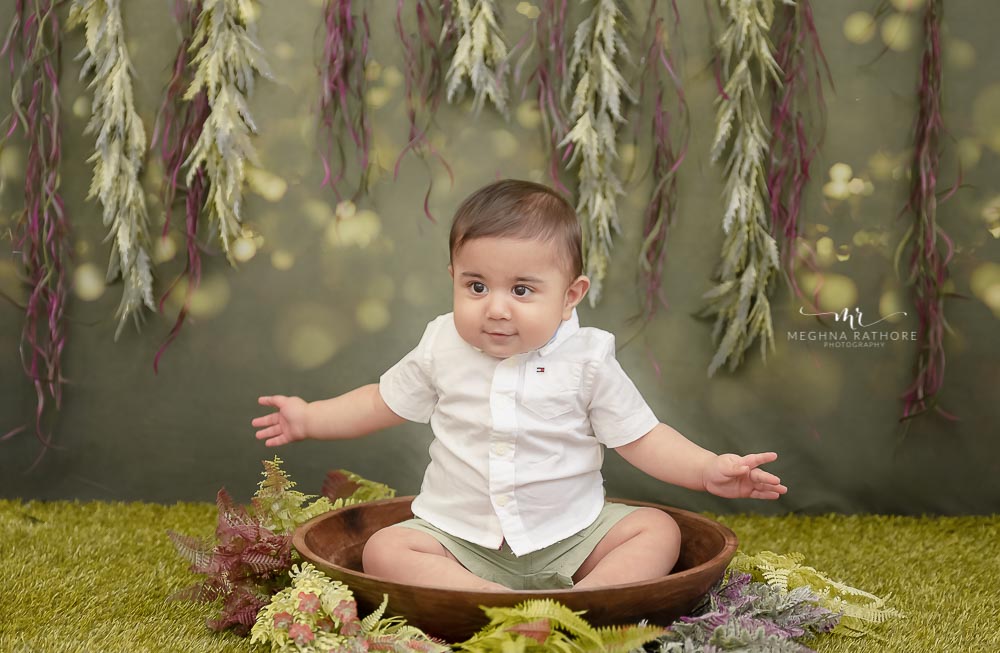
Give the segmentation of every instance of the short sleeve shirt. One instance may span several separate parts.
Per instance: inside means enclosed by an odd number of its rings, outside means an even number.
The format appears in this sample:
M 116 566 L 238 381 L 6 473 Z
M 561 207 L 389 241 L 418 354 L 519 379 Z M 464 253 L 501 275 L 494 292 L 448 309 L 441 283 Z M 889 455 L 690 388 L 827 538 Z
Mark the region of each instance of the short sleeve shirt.
M 544 347 L 505 359 L 497 359 L 472 347 L 459 336 L 451 313 L 437 317 L 427 327 L 417 347 L 380 377 L 380 394 L 391 410 L 405 419 L 430 424 L 434 437 L 429 449 L 431 460 L 412 506 L 413 513 L 454 536 L 497 550 L 505 539 L 515 555 L 523 555 L 558 542 L 592 524 L 604 505 L 602 445 L 614 448 L 633 442 L 653 429 L 659 422 L 615 358 L 614 335 L 596 328 L 580 328 L 575 310 Z

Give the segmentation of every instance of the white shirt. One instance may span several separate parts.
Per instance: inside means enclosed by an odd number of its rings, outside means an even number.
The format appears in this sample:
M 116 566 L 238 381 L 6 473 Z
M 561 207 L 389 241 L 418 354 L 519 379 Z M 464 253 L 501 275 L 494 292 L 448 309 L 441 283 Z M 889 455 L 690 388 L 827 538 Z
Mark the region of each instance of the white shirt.
M 427 327 L 419 345 L 380 378 L 380 394 L 391 410 L 407 420 L 430 424 L 435 437 L 430 446 L 431 461 L 425 473 L 420 492 L 412 504 L 413 513 L 450 534 L 485 547 L 499 550 L 504 538 L 516 556 L 524 555 L 564 539 L 593 523 L 604 505 L 602 446 L 619 447 L 640 438 L 659 422 L 616 360 L 613 334 L 594 328 L 580 328 L 575 310 L 543 348 L 501 360 L 478 351 L 459 336 L 451 313 L 437 317 Z

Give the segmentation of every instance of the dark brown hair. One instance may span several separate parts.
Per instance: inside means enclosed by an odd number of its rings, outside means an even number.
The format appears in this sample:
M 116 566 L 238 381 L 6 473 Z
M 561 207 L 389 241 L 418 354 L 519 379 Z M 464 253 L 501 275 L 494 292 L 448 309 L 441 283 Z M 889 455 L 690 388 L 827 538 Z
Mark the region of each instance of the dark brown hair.
M 449 237 L 450 254 L 452 258 L 466 241 L 486 237 L 501 237 L 550 241 L 556 244 L 567 264 L 569 272 L 574 279 L 582 273 L 581 229 L 573 207 L 561 196 L 547 186 L 529 181 L 506 179 L 484 186 L 465 199 L 455 213 Z

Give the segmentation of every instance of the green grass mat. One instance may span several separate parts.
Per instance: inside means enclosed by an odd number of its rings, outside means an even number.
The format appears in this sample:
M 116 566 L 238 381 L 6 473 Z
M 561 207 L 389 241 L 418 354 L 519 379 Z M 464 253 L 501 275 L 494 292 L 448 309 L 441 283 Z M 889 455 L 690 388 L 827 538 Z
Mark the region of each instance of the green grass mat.
M 204 625 L 211 609 L 186 602 L 167 602 L 164 597 L 196 581 L 165 536 L 166 529 L 199 536 L 212 535 L 217 512 L 211 503 L 175 505 L 0 501 L 0 652 L 218 652 L 262 650 L 231 634 L 212 634 Z M 1000 651 L 1000 517 L 913 518 L 874 516 L 770 517 L 716 516 L 738 533 L 743 551 L 802 552 L 805 563 L 851 585 L 882 596 L 891 595 L 889 605 L 905 612 L 908 618 L 886 625 L 877 635 L 858 640 L 827 636 L 811 643 L 821 653 L 892 651 L 897 652 Z

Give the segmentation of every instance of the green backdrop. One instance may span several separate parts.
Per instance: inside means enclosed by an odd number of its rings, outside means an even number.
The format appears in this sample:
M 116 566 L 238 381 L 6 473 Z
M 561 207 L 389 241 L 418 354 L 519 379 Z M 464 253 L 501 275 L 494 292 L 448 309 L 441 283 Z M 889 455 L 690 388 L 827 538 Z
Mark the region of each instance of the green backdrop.
M 109 252 L 97 202 L 86 200 L 93 138 L 82 135 L 90 103 L 74 57 L 83 45 L 80 30 L 65 36 L 62 83 L 64 118 L 63 194 L 74 230 L 75 271 L 64 363 L 68 382 L 51 449 L 34 471 L 26 473 L 40 446 L 29 433 L 0 444 L 0 496 L 50 499 L 211 500 L 222 485 L 245 500 L 259 481 L 260 460 L 279 452 L 302 491 L 318 492 L 325 470 L 344 467 L 412 494 L 418 489 L 430 436 L 427 426 L 407 425 L 351 442 L 297 444 L 274 452 L 256 442 L 251 424 L 258 394 L 285 393 L 319 400 L 372 381 L 416 344 L 425 322 L 451 308 L 446 245 L 449 217 L 460 199 L 483 184 L 503 175 L 545 181 L 546 160 L 536 109 L 514 89 L 515 109 L 508 123 L 488 108 L 475 118 L 466 105 L 441 107 L 432 139 L 457 172 L 453 187 L 439 165 L 407 157 L 395 182 L 390 169 L 406 137 L 400 45 L 393 30 L 394 2 L 370 2 L 373 60 L 370 100 L 377 158 L 385 169 L 351 217 L 336 217 L 336 198 L 320 186 L 322 170 L 314 145 L 321 2 L 261 4 L 260 38 L 276 77 L 260 84 L 251 104 L 261 132 L 255 141 L 267 174 L 248 195 L 243 217 L 249 230 L 238 270 L 218 255 L 207 260 L 191 319 L 153 374 L 152 358 L 172 325 L 178 303 L 112 342 L 121 286 L 102 284 Z M 641 215 L 651 182 L 636 174 L 619 204 L 624 233 L 616 242 L 603 302 L 580 310 L 582 322 L 618 334 L 621 361 L 660 418 L 705 447 L 722 452 L 779 451 L 772 468 L 791 489 L 779 502 L 729 501 L 659 484 L 609 452 L 605 468 L 609 494 L 716 511 L 952 513 L 995 513 L 1000 505 L 999 319 L 1000 300 L 1000 51 L 994 46 L 1000 5 L 945 2 L 943 184 L 951 185 L 961 163 L 964 187 L 938 210 L 939 221 L 957 243 L 951 288 L 969 299 L 948 301 L 947 369 L 942 404 L 962 419 L 954 424 L 935 416 L 917 419 L 903 440 L 897 423 L 916 353 L 913 343 L 891 341 L 879 349 L 832 349 L 817 341 L 790 340 L 788 333 L 850 330 L 840 323 L 824 326 L 798 313 L 801 304 L 781 282 L 772 297 L 777 352 L 764 365 L 755 350 L 738 372 L 705 376 L 712 353 L 711 324 L 694 319 L 721 249 L 722 171 L 708 161 L 716 92 L 704 2 L 680 1 L 683 78 L 691 109 L 691 142 L 680 176 L 680 203 L 663 278 L 668 306 L 638 335 L 630 319 L 639 309 L 636 262 Z M 897 217 L 905 201 L 921 42 L 920 12 L 897 0 L 866 34 L 862 12 L 875 12 L 875 1 L 813 2 L 836 90 L 827 90 L 827 131 L 807 188 L 801 220 L 804 237 L 819 251 L 825 308 L 860 308 L 867 317 L 908 312 L 871 330 L 916 332 L 917 321 L 908 293 L 892 272 L 891 257 L 910 216 Z M 139 111 L 150 133 L 179 37 L 166 0 L 123 3 Z M 0 433 L 32 419 L 35 393 L 21 371 L 18 348 L 23 312 L 5 301 L 0 304 Z M 16 301 L 24 300 L 8 238 L 22 196 L 25 143 L 15 138 L 0 157 L 2 176 L 0 290 Z M 183 269 L 183 236 L 175 229 L 156 269 L 158 293 Z M 531 29 L 532 3 L 501 2 L 510 45 Z M 152 157 L 146 179 L 154 231 L 161 229 L 163 210 L 156 198 L 160 172 Z M 422 213 L 422 196 L 431 177 L 434 225 Z M 640 171 L 650 152 L 643 131 L 636 152 Z M 646 3 L 632 3 L 637 27 L 645 23 Z M 14 3 L 3 3 L 0 24 L 8 25 Z M 9 96 L 9 74 L 0 75 L 0 97 Z

